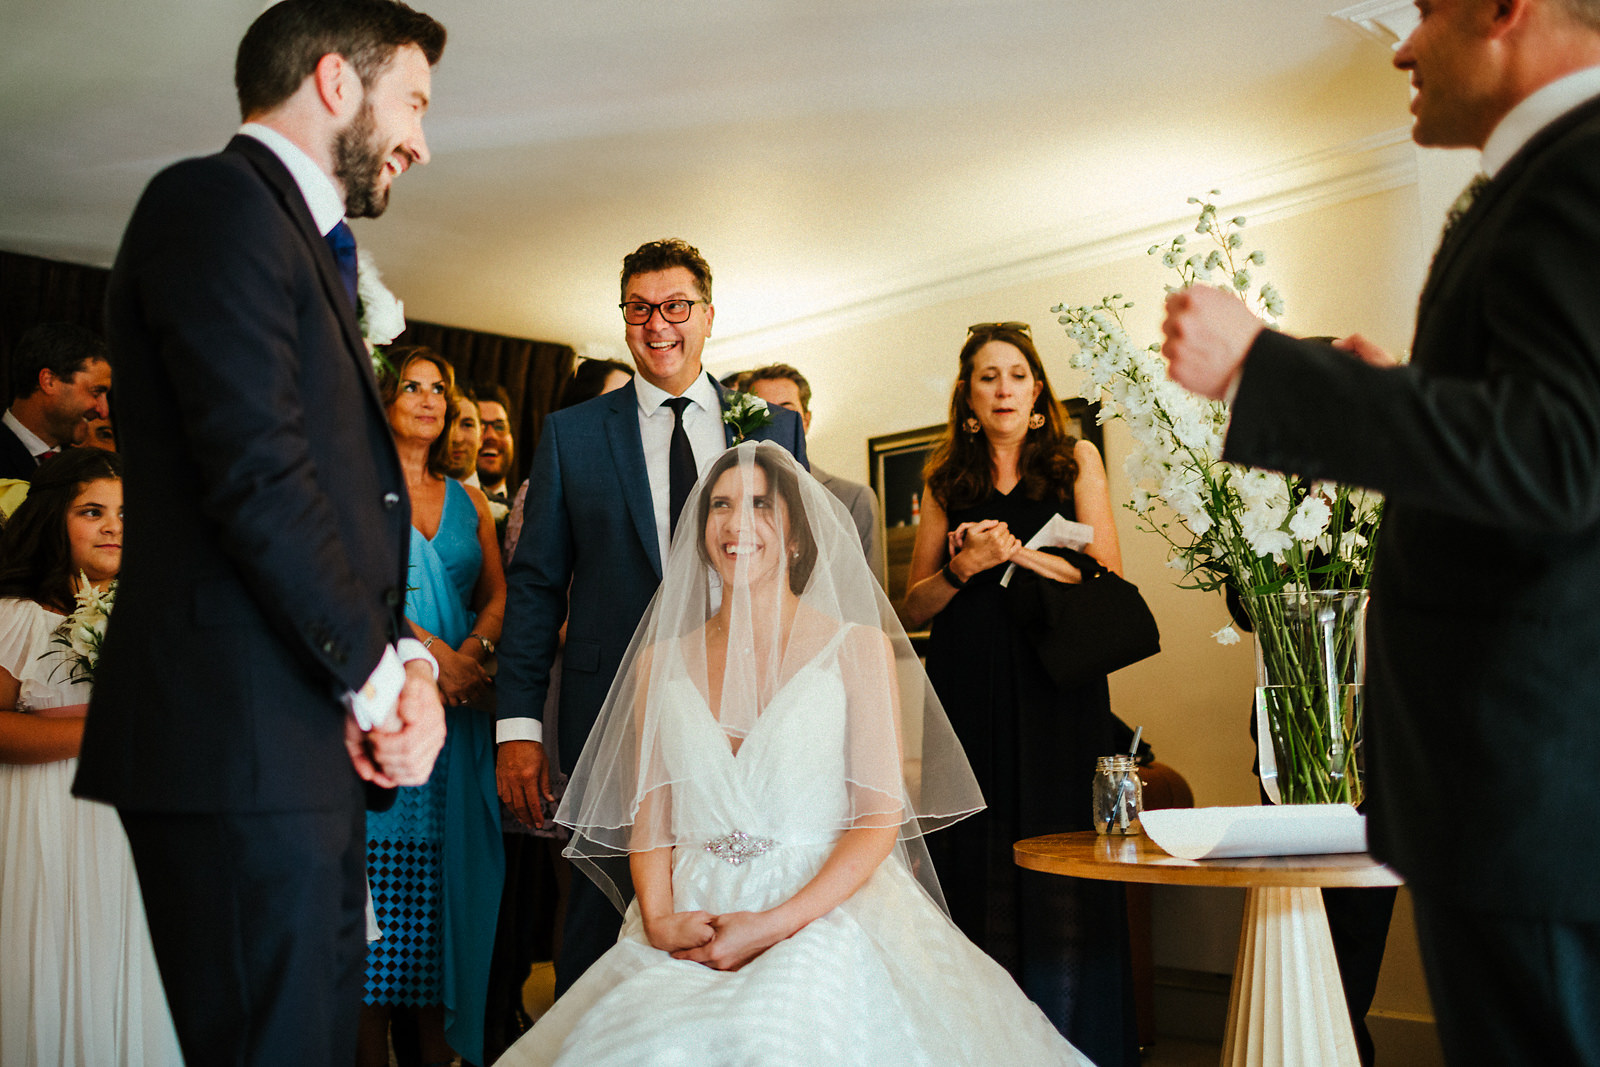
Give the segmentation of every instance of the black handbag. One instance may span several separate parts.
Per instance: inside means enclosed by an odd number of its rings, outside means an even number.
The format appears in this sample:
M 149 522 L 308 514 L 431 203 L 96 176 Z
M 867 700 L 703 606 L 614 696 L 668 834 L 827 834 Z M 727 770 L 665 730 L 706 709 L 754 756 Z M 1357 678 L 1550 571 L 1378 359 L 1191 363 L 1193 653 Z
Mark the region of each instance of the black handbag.
M 1047 673 L 1059 687 L 1074 686 L 1108 674 L 1160 652 L 1159 626 L 1136 587 L 1086 554 L 1068 549 L 1053 548 L 1043 550 L 1066 559 L 1083 573 L 1082 583 L 1060 583 L 1018 567 L 1005 591 L 1006 608 L 1038 654 Z

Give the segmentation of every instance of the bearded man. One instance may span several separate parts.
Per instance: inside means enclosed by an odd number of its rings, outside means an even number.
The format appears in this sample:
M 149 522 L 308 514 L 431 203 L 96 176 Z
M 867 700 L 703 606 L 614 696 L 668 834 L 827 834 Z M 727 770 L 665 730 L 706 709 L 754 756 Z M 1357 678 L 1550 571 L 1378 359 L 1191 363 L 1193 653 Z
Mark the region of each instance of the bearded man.
M 365 784 L 378 788 L 425 783 L 445 735 L 431 656 L 402 633 L 410 520 L 405 484 L 357 320 L 354 239 L 343 218 L 381 215 L 396 177 L 429 158 L 421 126 L 446 31 L 436 21 L 392 0 L 284 0 L 257 18 L 238 48 L 235 80 L 245 124 L 221 154 L 177 163 L 151 181 L 130 221 L 109 284 L 107 321 L 117 380 L 129 523 L 114 624 L 106 638 L 82 745 L 76 792 L 117 805 L 134 854 L 158 962 L 184 1056 L 190 1064 L 353 1064 L 365 958 Z

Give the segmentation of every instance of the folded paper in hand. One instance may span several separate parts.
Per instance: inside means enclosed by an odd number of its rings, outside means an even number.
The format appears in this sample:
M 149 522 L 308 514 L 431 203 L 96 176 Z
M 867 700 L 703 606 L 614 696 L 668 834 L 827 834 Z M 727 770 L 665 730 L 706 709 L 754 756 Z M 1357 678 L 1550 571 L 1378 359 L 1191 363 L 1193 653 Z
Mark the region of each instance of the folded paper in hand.
M 1156 844 L 1176 858 L 1192 860 L 1237 857 L 1311 855 L 1365 852 L 1367 847 L 1365 818 L 1350 805 L 1332 804 L 1155 809 L 1141 813 L 1143 830 Z
M 1047 548 L 1065 548 L 1081 552 L 1092 542 L 1094 531 L 1092 525 L 1064 519 L 1059 513 L 1052 516 L 1026 544 L 1027 548 L 1037 550 Z M 1011 562 L 1003 573 L 999 584 L 1003 587 L 1008 586 L 1018 566 Z

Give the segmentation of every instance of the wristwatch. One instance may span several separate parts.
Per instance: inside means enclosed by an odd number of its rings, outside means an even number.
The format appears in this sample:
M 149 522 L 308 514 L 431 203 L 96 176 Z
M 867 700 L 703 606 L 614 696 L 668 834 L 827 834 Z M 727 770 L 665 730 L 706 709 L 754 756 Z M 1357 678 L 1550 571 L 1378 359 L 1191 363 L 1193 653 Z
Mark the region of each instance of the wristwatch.
M 472 631 L 468 636 L 474 638 L 480 642 L 486 654 L 492 657 L 495 653 L 495 644 L 483 635 Z

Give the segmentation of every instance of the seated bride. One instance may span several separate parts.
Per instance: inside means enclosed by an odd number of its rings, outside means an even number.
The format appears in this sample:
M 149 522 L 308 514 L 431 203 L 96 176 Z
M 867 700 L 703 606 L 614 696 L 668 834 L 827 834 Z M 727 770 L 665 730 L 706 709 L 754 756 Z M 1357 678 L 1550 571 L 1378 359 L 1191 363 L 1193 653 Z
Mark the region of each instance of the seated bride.
M 720 456 L 688 499 L 659 590 L 632 642 L 556 816 L 574 832 L 566 853 L 626 912 L 618 941 L 498 1063 L 504 1064 L 1073 1064 L 1086 1063 L 1001 969 L 961 934 L 947 917 L 921 837 L 983 806 L 972 772 L 888 602 L 867 567 L 843 506 L 776 445 L 747 443 Z

